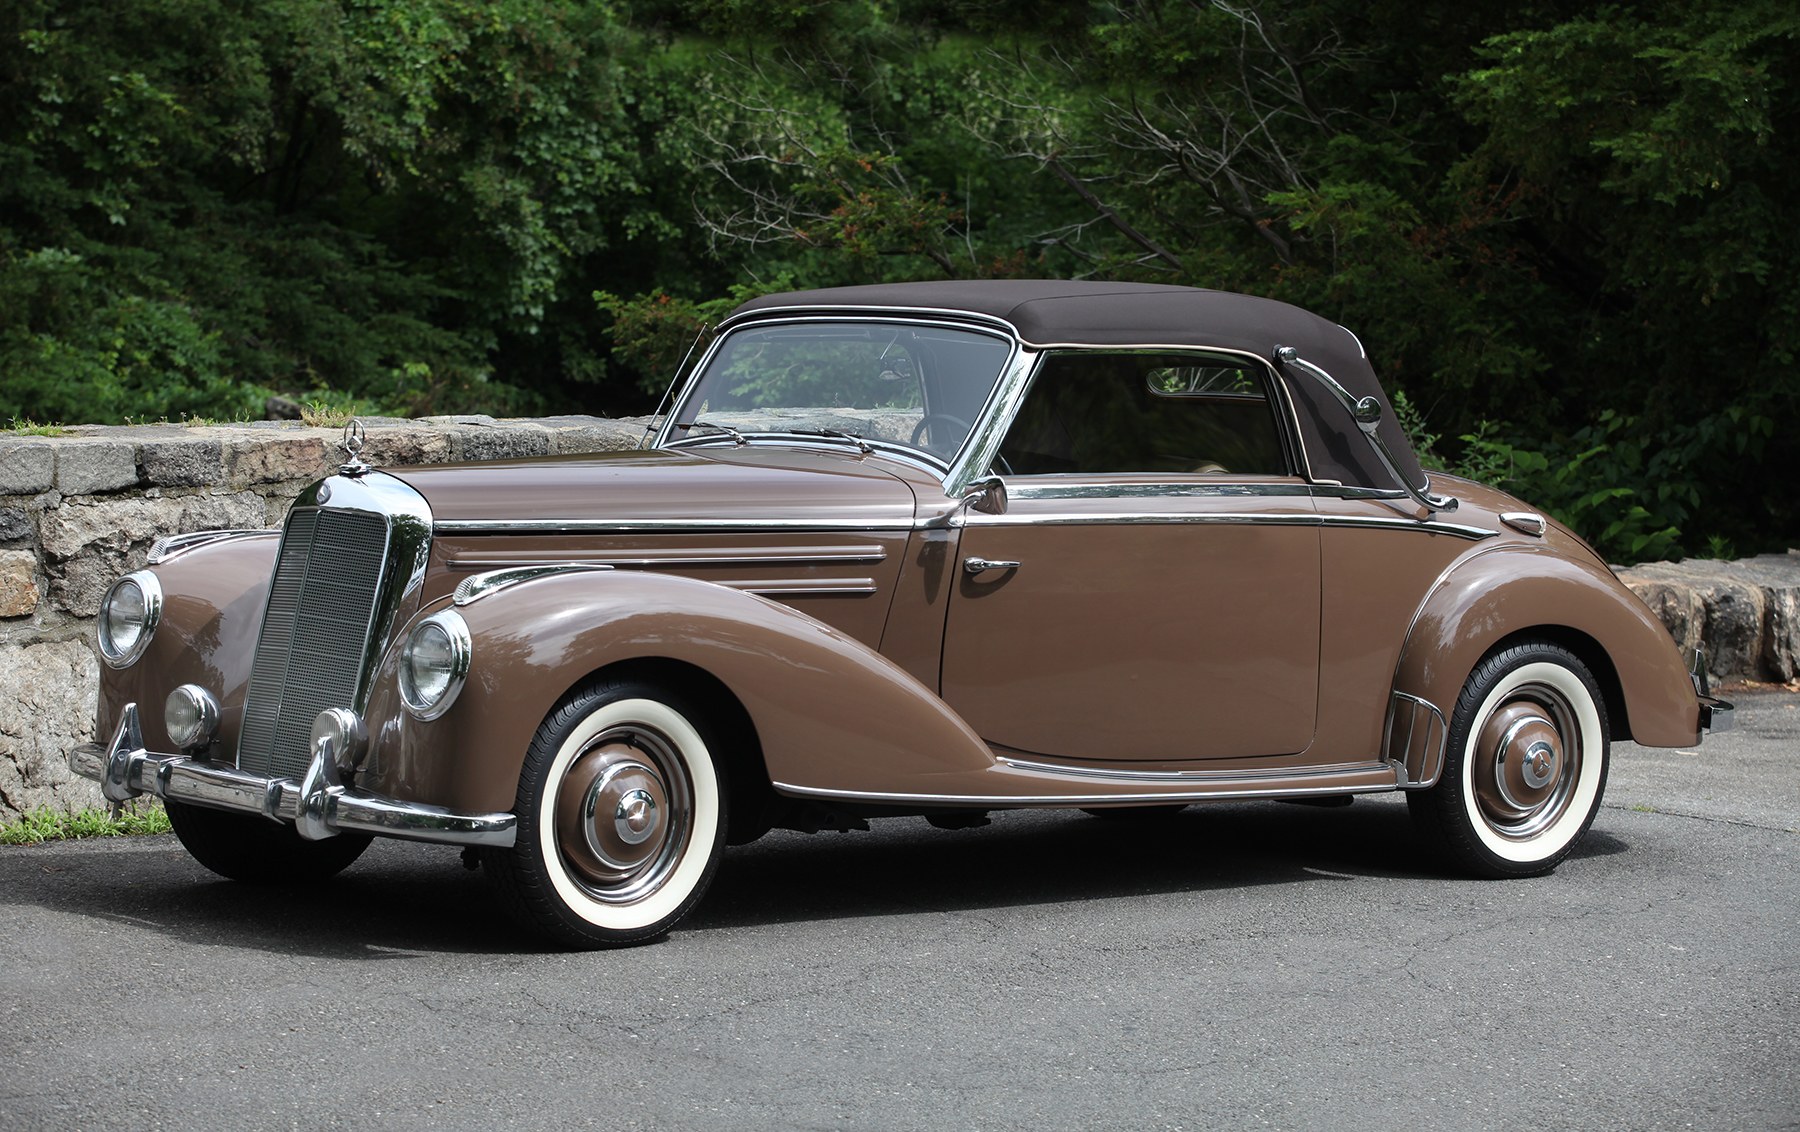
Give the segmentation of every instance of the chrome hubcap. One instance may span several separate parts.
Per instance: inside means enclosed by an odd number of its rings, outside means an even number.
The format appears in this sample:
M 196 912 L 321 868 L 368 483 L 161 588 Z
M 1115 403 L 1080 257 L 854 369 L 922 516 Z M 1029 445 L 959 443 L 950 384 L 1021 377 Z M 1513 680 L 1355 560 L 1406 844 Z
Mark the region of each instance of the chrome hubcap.
M 571 762 L 558 791 L 555 809 L 557 846 L 571 876 L 594 898 L 608 903 L 627 903 L 658 889 L 678 862 L 691 830 L 691 795 L 682 765 L 669 742 L 657 734 L 637 728 L 616 728 L 599 735 Z
M 1522 840 L 1535 836 L 1555 822 L 1567 808 L 1580 772 L 1582 753 L 1578 721 L 1560 692 L 1539 683 L 1519 687 L 1486 718 L 1477 734 L 1471 769 L 1477 804 L 1484 820 L 1497 834 Z

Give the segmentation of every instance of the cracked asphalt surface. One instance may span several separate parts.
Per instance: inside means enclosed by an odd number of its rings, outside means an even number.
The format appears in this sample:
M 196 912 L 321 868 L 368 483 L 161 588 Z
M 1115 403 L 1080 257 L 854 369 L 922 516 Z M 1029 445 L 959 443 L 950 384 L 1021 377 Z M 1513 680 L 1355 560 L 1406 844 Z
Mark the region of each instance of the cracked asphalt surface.
M 1064 1128 L 1097 1127 L 1800 1128 L 1800 694 L 1740 694 L 1739 729 L 1688 753 L 1617 745 L 1606 806 L 1578 854 L 1545 879 L 1484 883 L 1435 872 L 1395 797 L 1332 810 L 1268 803 L 1194 807 L 1171 819 L 1122 824 L 1071 813 L 1004 813 L 987 829 L 944 832 L 915 819 L 877 822 L 873 834 L 775 835 L 729 854 L 710 898 L 671 939 L 634 950 L 581 955 L 547 950 L 505 926 L 481 876 L 462 870 L 455 850 L 380 842 L 335 883 L 295 894 L 252 889 L 211 878 L 169 836 L 0 850 L 0 1128 L 571 1127 L 622 1128 Z

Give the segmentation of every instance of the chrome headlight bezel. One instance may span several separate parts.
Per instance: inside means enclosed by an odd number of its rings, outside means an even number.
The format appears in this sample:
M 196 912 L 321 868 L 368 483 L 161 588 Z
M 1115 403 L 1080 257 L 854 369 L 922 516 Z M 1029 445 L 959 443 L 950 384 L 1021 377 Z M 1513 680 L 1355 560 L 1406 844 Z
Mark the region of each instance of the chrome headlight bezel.
M 399 662 L 399 688 L 405 709 L 419 720 L 433 720 L 443 715 L 457 699 L 464 685 L 472 660 L 472 639 L 465 620 L 453 610 L 443 610 L 418 621 L 408 633 Z M 421 665 L 435 657 L 437 662 L 428 671 L 429 681 L 421 680 Z
M 126 574 L 114 582 L 101 601 L 96 623 L 96 645 L 101 658 L 110 668 L 122 669 L 130 666 L 140 659 L 150 644 L 161 618 L 163 605 L 163 591 L 155 575 L 146 569 Z M 136 588 L 141 596 L 142 606 L 135 623 L 135 634 L 123 646 L 119 643 L 122 635 L 114 623 L 114 602 L 127 586 Z

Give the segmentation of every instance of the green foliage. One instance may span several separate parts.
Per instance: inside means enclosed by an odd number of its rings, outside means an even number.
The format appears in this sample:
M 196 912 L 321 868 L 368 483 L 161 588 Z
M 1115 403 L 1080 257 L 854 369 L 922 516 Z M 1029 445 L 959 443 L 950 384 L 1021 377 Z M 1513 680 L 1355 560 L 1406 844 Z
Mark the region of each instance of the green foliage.
M 582 5 L 548 0 L 268 0 L 17 0 L 0 16 L 0 419 L 114 420 L 252 416 L 272 391 L 340 413 L 644 411 L 663 390 L 699 330 L 747 296 L 788 288 L 945 277 L 1068 276 L 1154 280 L 1244 290 L 1299 303 L 1356 330 L 1431 460 L 1504 483 L 1571 521 L 1616 560 L 1707 547 L 1779 548 L 1800 535 L 1800 513 L 1775 441 L 1800 423 L 1800 150 L 1783 142 L 1800 116 L 1800 13 L 1784 0 L 1659 0 L 1617 7 L 1469 0 L 1448 19 L 1390 0 L 1257 6 L 1186 0 L 1079 6 L 949 0 L 630 0 Z
M 115 815 L 105 810 L 85 809 L 73 812 L 56 812 L 45 806 L 24 812 L 18 820 L 0 826 L 0 845 L 28 845 L 76 838 L 168 833 L 172 830 L 166 813 L 158 803 L 130 804 Z

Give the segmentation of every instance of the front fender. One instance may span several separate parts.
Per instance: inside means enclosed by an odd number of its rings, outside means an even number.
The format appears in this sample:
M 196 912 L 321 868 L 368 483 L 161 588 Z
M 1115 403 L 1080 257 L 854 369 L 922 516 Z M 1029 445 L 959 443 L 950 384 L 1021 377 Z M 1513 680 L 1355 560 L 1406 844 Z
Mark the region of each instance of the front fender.
M 174 751 L 165 729 L 163 704 L 170 691 L 187 682 L 214 690 L 220 697 L 220 726 L 208 756 L 232 761 L 235 757 L 247 685 L 281 536 L 279 529 L 256 535 L 222 539 L 186 550 L 148 569 L 156 576 L 165 594 L 161 620 L 143 656 L 131 667 L 117 671 L 102 663 L 98 697 L 96 735 L 112 735 L 126 703 L 138 703 L 145 741 L 151 750 Z
M 376 729 L 366 785 L 401 798 L 478 811 L 512 810 L 525 751 L 538 726 L 566 693 L 596 671 L 635 659 L 675 660 L 703 669 L 724 684 L 740 700 L 755 728 L 772 779 L 822 790 L 915 791 L 931 776 L 956 776 L 988 769 L 995 763 L 987 746 L 942 700 L 903 670 L 864 644 L 793 609 L 740 591 L 680 576 L 620 571 L 571 571 L 512 585 L 459 608 L 473 639 L 471 670 L 461 695 L 443 716 L 426 724 L 403 714 L 396 687 L 397 646 L 383 662 L 367 716 Z M 421 617 L 444 607 L 441 601 L 419 611 Z
M 1590 640 L 1602 655 L 1584 657 L 1605 686 L 1609 667 L 1617 682 L 1624 718 L 1614 718 L 1614 734 L 1650 746 L 1688 746 L 1699 741 L 1699 703 L 1671 636 L 1645 605 L 1599 563 L 1566 555 L 1551 547 L 1508 544 L 1461 560 L 1441 577 L 1428 595 L 1411 627 L 1396 670 L 1395 690 L 1425 699 L 1449 715 L 1467 678 L 1484 655 L 1507 637 L 1540 628 L 1554 641 Z

